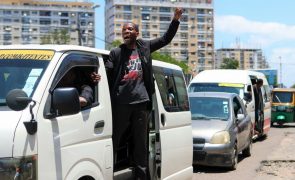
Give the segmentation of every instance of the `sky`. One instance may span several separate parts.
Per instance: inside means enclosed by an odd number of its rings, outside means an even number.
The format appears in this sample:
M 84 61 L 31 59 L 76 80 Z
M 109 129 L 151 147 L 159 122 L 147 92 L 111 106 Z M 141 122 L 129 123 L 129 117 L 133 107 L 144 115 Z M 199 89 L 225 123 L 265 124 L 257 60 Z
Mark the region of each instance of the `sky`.
M 224 48 L 236 48 L 238 43 L 241 48 L 257 48 L 262 49 L 263 53 L 272 69 L 278 69 L 278 82 L 283 84 L 289 87 L 295 84 L 295 14 L 294 10 L 295 4 L 295 0 L 214 0 L 214 9 L 215 49 Z M 104 49 L 104 22 L 104 0 L 91 0 L 101 6 L 96 9 L 96 48 L 100 48 Z M 282 65 L 282 74 L 280 71 L 280 61 Z

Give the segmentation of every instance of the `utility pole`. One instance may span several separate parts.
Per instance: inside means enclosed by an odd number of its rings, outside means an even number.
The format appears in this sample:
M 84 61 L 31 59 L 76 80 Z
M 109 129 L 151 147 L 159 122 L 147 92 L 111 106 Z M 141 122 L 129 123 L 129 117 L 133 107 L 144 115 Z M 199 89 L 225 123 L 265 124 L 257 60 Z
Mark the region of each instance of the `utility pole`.
M 282 74 L 282 67 L 281 56 L 279 56 L 279 67 L 280 71 L 279 69 L 280 73 L 280 87 L 282 88 L 283 87 Z

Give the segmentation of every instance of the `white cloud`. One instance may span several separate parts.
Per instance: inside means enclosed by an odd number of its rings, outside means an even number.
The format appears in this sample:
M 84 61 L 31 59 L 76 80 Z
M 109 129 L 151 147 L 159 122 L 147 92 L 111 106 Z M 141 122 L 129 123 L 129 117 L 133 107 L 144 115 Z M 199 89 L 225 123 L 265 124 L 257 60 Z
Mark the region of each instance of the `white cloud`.
M 235 36 L 243 36 L 248 35 L 249 39 L 245 43 L 252 46 L 254 45 L 267 46 L 282 41 L 291 40 L 295 40 L 295 26 L 292 26 L 284 24 L 273 22 L 266 22 L 252 21 L 245 18 L 241 16 L 228 15 L 226 16 L 215 16 L 215 31 L 223 33 L 229 33 Z
M 265 22 L 253 21 L 245 18 L 241 16 L 228 15 L 226 16 L 219 16 L 215 17 L 215 30 L 216 34 L 215 37 L 225 43 L 227 38 L 233 39 L 238 37 L 239 43 L 241 48 L 259 48 L 263 50 L 272 69 L 273 68 L 278 69 L 279 76 L 278 79 L 280 83 L 280 62 L 279 57 L 281 57 L 282 69 L 282 79 L 284 84 L 289 87 L 295 83 L 295 70 L 295 25 L 288 25 L 280 23 L 274 22 Z M 236 47 L 237 42 L 233 42 L 227 45 L 231 47 Z

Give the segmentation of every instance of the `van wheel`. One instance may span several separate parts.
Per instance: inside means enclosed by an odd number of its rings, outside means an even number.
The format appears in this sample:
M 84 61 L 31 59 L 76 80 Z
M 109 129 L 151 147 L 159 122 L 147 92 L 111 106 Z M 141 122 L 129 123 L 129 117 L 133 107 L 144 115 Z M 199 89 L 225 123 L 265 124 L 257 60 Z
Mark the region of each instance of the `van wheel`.
M 230 167 L 231 170 L 236 170 L 238 162 L 238 156 L 237 145 L 235 144 L 232 154 L 232 160 L 231 158 L 232 164 Z
M 245 148 L 242 152 L 243 156 L 246 157 L 250 157 L 251 156 L 252 146 L 252 135 L 250 135 L 249 142 L 249 146 L 248 144 L 247 148 Z

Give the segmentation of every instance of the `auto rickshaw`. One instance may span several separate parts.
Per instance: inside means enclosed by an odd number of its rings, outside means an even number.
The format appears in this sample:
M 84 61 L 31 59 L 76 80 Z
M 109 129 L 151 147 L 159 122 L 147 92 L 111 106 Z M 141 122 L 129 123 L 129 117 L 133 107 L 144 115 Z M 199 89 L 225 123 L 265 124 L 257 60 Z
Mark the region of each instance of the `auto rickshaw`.
M 272 96 L 271 115 L 271 126 L 273 126 L 275 122 L 276 123 L 279 125 L 283 125 L 285 123 L 295 122 L 295 88 L 274 88 L 272 92 Z

